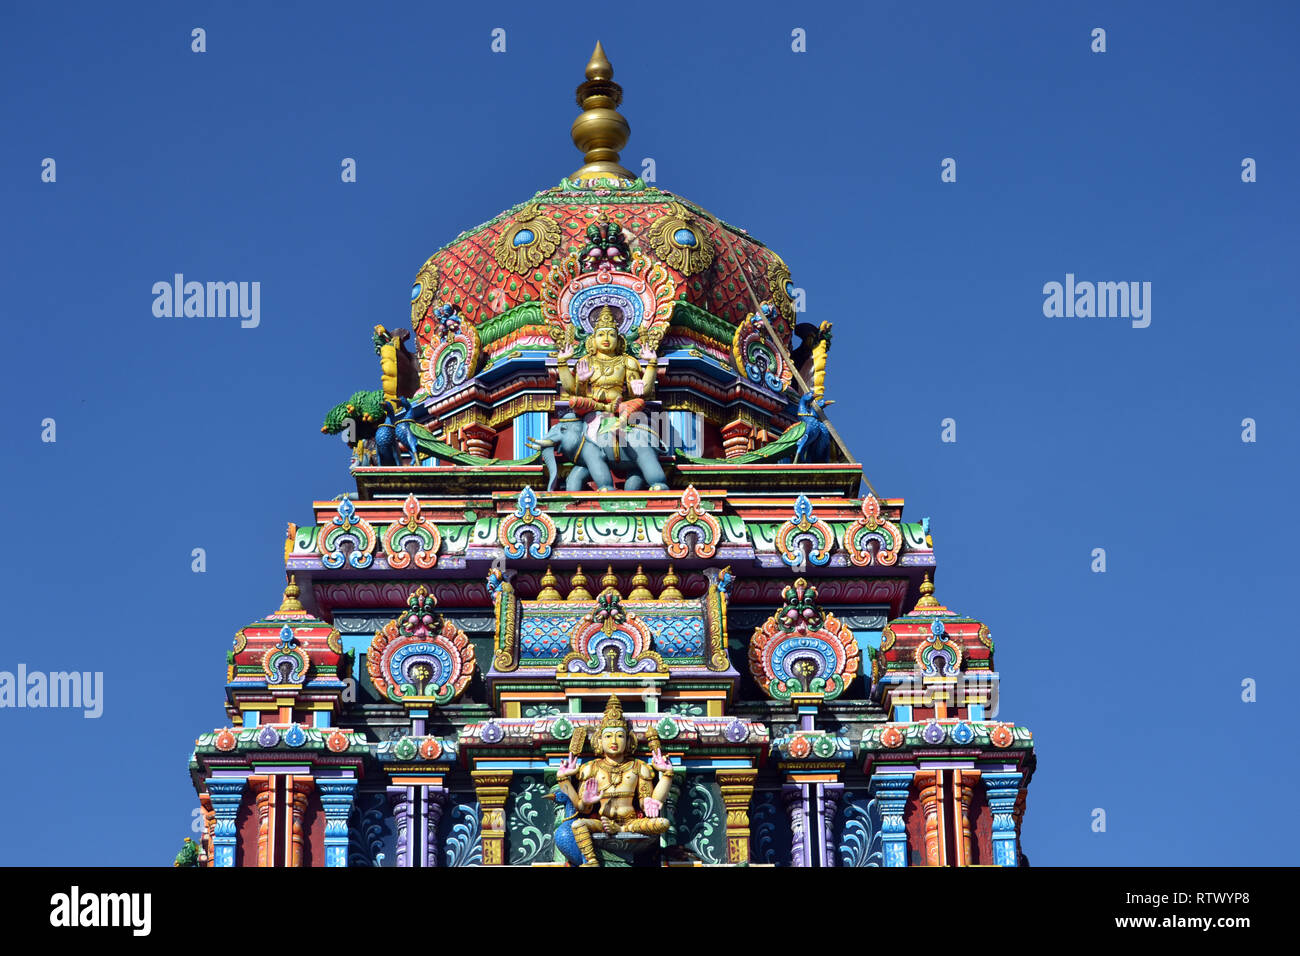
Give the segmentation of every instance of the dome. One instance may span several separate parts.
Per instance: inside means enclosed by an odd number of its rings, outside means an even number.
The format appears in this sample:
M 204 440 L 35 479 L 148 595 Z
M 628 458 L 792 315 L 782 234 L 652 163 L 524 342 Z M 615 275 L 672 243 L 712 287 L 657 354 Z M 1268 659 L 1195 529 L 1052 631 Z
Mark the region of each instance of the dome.
M 487 361 L 513 348 L 556 347 L 548 330 L 566 310 L 609 306 L 622 314 L 624 331 L 638 327 L 633 314 L 652 308 L 664 312 L 666 348 L 693 346 L 729 360 L 735 329 L 766 300 L 774 307 L 769 321 L 788 347 L 795 322 L 791 274 L 780 256 L 740 229 L 725 223 L 695 203 L 647 183 L 618 164 L 618 150 L 627 142 L 628 124 L 615 108 L 623 96 L 599 42 L 576 94 L 583 111 L 574 122 L 572 137 L 588 162 L 561 182 L 460 235 L 427 258 L 411 289 L 411 322 L 418 351 L 428 351 L 442 333 L 435 311 L 440 305 L 453 309 L 459 322 L 473 326 Z M 638 276 L 654 287 L 652 296 L 568 287 L 603 265 Z

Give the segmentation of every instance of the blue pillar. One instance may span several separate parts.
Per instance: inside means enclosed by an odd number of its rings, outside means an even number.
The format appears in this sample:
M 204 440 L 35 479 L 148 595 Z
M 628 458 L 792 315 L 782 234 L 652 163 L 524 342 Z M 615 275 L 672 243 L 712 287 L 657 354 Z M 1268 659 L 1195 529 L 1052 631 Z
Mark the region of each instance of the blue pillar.
M 326 818 L 324 841 L 326 867 L 347 867 L 348 823 L 358 780 L 351 778 L 317 778 L 315 781 Z
M 539 440 L 545 437 L 548 430 L 548 416 L 546 412 L 524 412 L 514 418 L 513 445 L 513 454 L 516 459 L 526 458 L 535 453 L 535 449 L 528 446 L 527 442 L 529 438 Z
M 207 789 L 215 818 L 213 845 L 215 867 L 235 867 L 237 835 L 236 820 L 246 782 L 245 778 L 209 778 L 207 782 Z
M 1022 773 L 983 773 L 982 778 L 985 785 L 986 798 L 992 813 L 993 863 L 1002 866 L 1017 866 L 1019 857 L 1017 837 L 1013 812 L 1020 790 Z
M 681 451 L 690 456 L 699 456 L 703 453 L 702 436 L 699 414 L 687 411 L 673 410 L 668 412 L 671 434 L 671 451 Z
M 904 816 L 906 804 L 912 781 L 911 774 L 873 775 L 868 790 L 880 808 L 885 867 L 904 867 L 908 865 L 907 836 Z

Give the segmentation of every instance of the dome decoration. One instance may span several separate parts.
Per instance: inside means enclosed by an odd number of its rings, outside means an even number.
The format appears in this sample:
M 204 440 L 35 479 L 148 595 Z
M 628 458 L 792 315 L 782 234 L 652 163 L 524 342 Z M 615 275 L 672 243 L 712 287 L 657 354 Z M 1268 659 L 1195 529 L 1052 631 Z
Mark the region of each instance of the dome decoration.
M 596 271 L 602 262 L 621 270 L 640 253 L 644 267 L 626 270 L 637 275 L 651 269 L 663 270 L 671 296 L 665 312 L 665 325 L 674 320 L 673 304 L 680 301 L 706 314 L 692 324 L 715 327 L 717 319 L 734 328 L 764 299 L 776 305 L 775 330 L 789 346 L 795 319 L 791 275 L 783 260 L 756 240 L 689 201 L 646 183 L 618 162 L 631 130 L 618 110 L 623 94 L 601 45 L 597 45 L 575 98 L 582 111 L 571 127 L 573 142 L 584 154 L 585 164 L 563 181 L 461 235 L 425 260 L 412 287 L 412 329 L 420 349 L 430 348 L 438 333 L 432 310 L 438 304 L 456 305 L 464 318 L 477 328 L 490 358 L 519 346 L 550 344 L 538 336 L 548 284 L 563 283 L 551 271 L 560 269 L 566 282 L 576 277 L 568 260 L 576 254 L 580 273 Z M 713 343 L 722 354 L 730 354 L 731 331 Z
M 424 318 L 431 306 L 438 287 L 439 275 L 438 265 L 435 261 L 436 254 L 427 259 L 417 274 L 411 290 L 411 318 L 413 328 Z
M 578 255 L 571 255 L 549 274 L 544 296 L 543 311 L 552 340 L 558 348 L 573 344 L 576 336 L 584 339 L 593 332 L 601 312 L 608 308 L 614 311 L 617 332 L 632 342 L 643 342 L 656 349 L 667 330 L 673 305 L 674 284 L 666 268 L 647 259 L 638 252 L 633 255 L 629 271 L 616 271 L 605 264 L 595 272 L 583 272 Z
M 516 217 L 513 222 L 498 235 L 494 247 L 495 259 L 501 267 L 519 275 L 524 275 L 552 257 L 561 240 L 561 230 L 557 222 L 537 207 L 526 210 Z
M 456 305 L 441 305 L 431 310 L 433 321 L 433 331 L 420 368 L 422 387 L 431 395 L 436 397 L 457 387 L 478 370 L 481 356 L 480 342 L 475 327 L 461 320 Z
M 712 262 L 714 254 L 712 245 L 706 234 L 695 225 L 694 218 L 680 203 L 669 203 L 669 212 L 655 221 L 648 233 L 650 242 L 657 255 L 673 268 L 684 275 L 690 275 L 708 268 Z

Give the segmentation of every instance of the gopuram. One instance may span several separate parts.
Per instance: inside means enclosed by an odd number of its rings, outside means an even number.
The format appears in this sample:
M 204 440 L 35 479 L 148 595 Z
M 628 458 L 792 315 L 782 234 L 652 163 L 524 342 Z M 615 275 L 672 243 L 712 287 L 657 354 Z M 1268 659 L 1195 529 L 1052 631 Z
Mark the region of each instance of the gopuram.
M 776 252 L 692 202 L 648 184 L 618 162 L 629 133 L 612 67 L 598 43 L 579 87 L 571 137 L 585 158 L 576 172 L 428 255 L 411 286 L 409 327 L 373 327 L 379 388 L 357 390 L 326 414 L 322 431 L 346 441 L 357 492 L 313 503 L 310 523 L 288 526 L 279 608 L 237 631 L 226 658 L 226 724 L 199 735 L 188 767 L 202 810 L 203 833 L 176 857 L 185 866 L 1022 866 L 1019 832 L 1035 758 L 1030 732 L 998 716 L 998 676 L 988 627 L 936 598 L 930 519 L 903 520 L 903 499 L 878 496 L 827 417 L 832 323 L 800 321 L 800 293 Z M 838 388 L 854 388 L 857 356 L 842 359 Z

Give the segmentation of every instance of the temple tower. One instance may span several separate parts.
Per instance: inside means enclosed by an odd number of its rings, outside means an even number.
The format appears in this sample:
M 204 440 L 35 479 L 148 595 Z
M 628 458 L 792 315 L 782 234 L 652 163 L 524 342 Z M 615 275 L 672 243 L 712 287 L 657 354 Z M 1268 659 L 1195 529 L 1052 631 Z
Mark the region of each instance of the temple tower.
M 709 865 L 868 866 L 1020 864 L 1019 827 L 1035 757 L 1030 732 L 1000 717 L 990 629 L 938 602 L 930 519 L 905 520 L 903 498 L 879 496 L 826 415 L 834 388 L 853 388 L 852 355 L 831 362 L 831 318 L 802 316 L 790 270 L 777 253 L 696 203 L 644 182 L 619 163 L 630 133 L 613 67 L 598 43 L 575 94 L 579 111 L 569 131 L 584 160 L 574 173 L 433 251 L 415 272 L 409 324 L 372 327 L 378 387 L 345 381 L 321 431 L 346 438 L 356 493 L 313 503 L 306 523 L 288 526 L 280 609 L 237 631 L 226 661 L 226 724 L 198 736 L 190 767 L 207 826 L 194 862 L 219 866 Z

